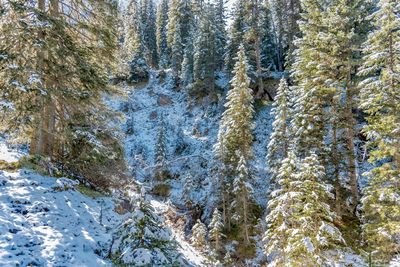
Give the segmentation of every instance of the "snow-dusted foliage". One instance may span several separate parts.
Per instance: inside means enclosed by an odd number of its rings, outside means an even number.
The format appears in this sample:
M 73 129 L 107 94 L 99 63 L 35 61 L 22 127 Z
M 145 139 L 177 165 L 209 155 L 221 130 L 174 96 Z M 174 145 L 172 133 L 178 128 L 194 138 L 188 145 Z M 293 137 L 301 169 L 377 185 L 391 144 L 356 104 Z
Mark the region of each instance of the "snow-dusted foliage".
M 209 237 L 210 239 L 213 243 L 214 248 L 217 252 L 221 247 L 221 241 L 224 236 L 223 231 L 224 226 L 221 213 L 220 212 L 217 208 L 215 208 L 212 217 L 210 224 L 208 225 L 209 231 Z
M 196 224 L 193 226 L 192 231 L 191 241 L 193 245 L 194 246 L 199 249 L 204 250 L 207 245 L 207 229 L 204 223 L 203 223 L 199 220 L 197 220 Z
M 275 179 L 277 173 L 282 161 L 282 159 L 286 158 L 288 152 L 290 140 L 289 137 L 289 117 L 291 113 L 290 107 L 288 106 L 289 98 L 290 94 L 286 79 L 282 78 L 279 85 L 275 99 L 275 101 L 273 104 L 274 107 L 271 112 L 274 115 L 275 119 L 273 123 L 273 132 L 270 139 L 267 149 L 268 153 L 267 155 L 267 159 L 269 171 L 272 175 L 272 179 Z
M 369 36 L 364 48 L 364 63 L 359 73 L 366 78 L 360 83 L 361 93 L 361 107 L 367 114 L 368 125 L 363 129 L 367 135 L 371 149 L 370 162 L 374 165 L 373 169 L 366 174 L 370 179 L 368 187 L 364 191 L 364 195 L 361 201 L 363 209 L 363 225 L 364 237 L 370 250 L 374 252 L 377 258 L 387 263 L 394 255 L 400 251 L 400 189 L 399 185 L 400 173 L 400 103 L 398 99 L 400 92 L 400 16 L 400 5 L 399 1 L 381 0 L 377 11 L 370 16 L 375 27 L 373 32 Z
M 323 253 L 329 249 L 343 246 L 345 242 L 340 232 L 333 223 L 335 215 L 331 210 L 328 203 L 332 196 L 329 190 L 329 186 L 323 183 L 325 176 L 324 168 L 320 164 L 315 153 L 299 162 L 291 151 L 288 156 L 283 162 L 278 175 L 278 183 L 280 188 L 272 192 L 268 206 L 271 211 L 267 216 L 268 227 L 265 238 L 266 244 L 266 252 L 273 257 L 273 266 L 281 266 L 287 264 L 290 266 L 295 266 L 305 264 L 309 266 L 321 266 L 326 260 Z
M 163 225 L 163 221 L 155 212 L 151 204 L 145 198 L 142 194 L 136 201 L 134 209 L 129 219 L 124 222 L 116 233 L 116 237 L 112 247 L 113 258 L 118 262 L 135 266 L 170 266 L 179 265 L 182 259 L 180 254 L 177 249 L 177 244 L 172 235 L 171 231 Z

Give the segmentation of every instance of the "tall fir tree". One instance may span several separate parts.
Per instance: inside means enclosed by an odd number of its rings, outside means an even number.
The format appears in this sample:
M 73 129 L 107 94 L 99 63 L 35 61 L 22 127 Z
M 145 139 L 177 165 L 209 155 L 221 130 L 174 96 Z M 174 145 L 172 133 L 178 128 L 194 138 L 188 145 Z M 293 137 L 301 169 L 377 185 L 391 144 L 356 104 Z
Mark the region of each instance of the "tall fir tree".
M 169 0 L 162 0 L 159 4 L 157 10 L 157 22 L 156 20 L 157 26 L 156 36 L 157 44 L 157 51 L 159 59 L 159 60 L 158 64 L 160 68 L 167 68 L 169 64 L 169 53 L 167 39 L 167 30 L 168 16 L 169 4 Z
M 214 91 L 215 83 L 215 74 L 216 64 L 215 60 L 216 46 L 216 42 L 215 15 L 215 11 L 213 5 L 210 4 L 203 8 L 203 13 L 200 19 L 200 25 L 198 35 L 195 42 L 194 48 L 194 52 L 193 75 L 194 81 L 193 90 L 196 92 L 211 93 Z
M 253 106 L 254 100 L 251 89 L 249 88 L 250 80 L 247 74 L 248 69 L 247 60 L 245 54 L 244 46 L 242 45 L 237 55 L 237 62 L 235 67 L 234 76 L 230 83 L 232 87 L 227 96 L 227 102 L 225 105 L 226 109 L 221 120 L 218 141 L 215 147 L 215 152 L 218 159 L 223 164 L 223 174 L 221 177 L 223 186 L 223 209 L 226 226 L 229 232 L 231 224 L 231 217 L 233 217 L 232 208 L 236 209 L 240 205 L 248 205 L 247 201 L 250 197 L 250 191 L 245 188 L 248 184 L 249 177 L 243 174 L 239 178 L 239 162 L 241 158 L 247 162 L 252 158 L 253 154 L 252 150 L 253 136 L 252 132 L 253 128 L 253 118 L 254 110 Z M 245 240 L 247 240 L 249 228 L 246 221 L 246 225 L 243 224 L 239 225 L 244 231 Z M 242 211 L 239 209 L 236 217 L 241 217 L 245 216 L 246 220 L 250 218 L 250 214 L 238 214 Z M 234 197 L 238 198 L 237 205 L 231 208 L 231 201 Z M 233 187 L 235 176 L 236 178 L 236 194 L 232 194 Z M 245 202 L 239 197 L 242 192 L 247 193 L 244 196 Z
M 283 77 L 280 82 L 275 99 L 274 106 L 272 113 L 275 118 L 273 124 L 273 132 L 270 139 L 267 149 L 267 161 L 271 177 L 272 182 L 275 182 L 275 179 L 278 173 L 279 167 L 283 159 L 287 158 L 291 138 L 290 134 L 289 123 L 291 111 L 288 105 L 289 97 L 290 93 L 286 78 Z
M 195 225 L 193 226 L 192 230 L 192 234 L 191 241 L 194 247 L 195 246 L 197 248 L 202 250 L 205 249 L 205 248 L 207 244 L 207 229 L 205 225 L 199 220 L 197 220 Z
M 232 206 L 234 211 L 233 216 L 233 220 L 237 226 L 240 230 L 242 235 L 243 245 L 246 247 L 251 244 L 250 236 L 251 234 L 253 217 L 252 213 L 251 204 L 254 200 L 252 199 L 253 189 L 251 183 L 251 175 L 249 169 L 248 163 L 244 155 L 240 155 L 237 169 L 237 173 L 234 179 L 233 184 L 233 188 L 232 192 L 234 196 L 234 201 L 232 202 Z
M 209 227 L 209 236 L 211 241 L 213 242 L 214 248 L 217 252 L 221 249 L 221 243 L 222 239 L 224 236 L 223 232 L 224 226 L 222 218 L 220 211 L 216 208 L 215 207 L 212 217 L 211 221 L 208 227 Z
M 148 64 L 153 67 L 158 67 L 158 53 L 157 49 L 156 26 L 156 12 L 153 0 L 141 0 L 140 5 L 141 10 L 139 18 L 143 28 L 143 42 L 146 47 L 147 55 L 146 54 Z
M 123 153 L 118 141 L 117 131 L 109 127 L 113 114 L 102 100 L 105 93 L 117 92 L 108 86 L 108 73 L 114 69 L 115 52 L 117 47 L 116 29 L 117 7 L 113 1 L 104 0 L 85 4 L 80 1 L 71 1 L 75 8 L 67 12 L 63 7 L 63 2 L 56 0 L 40 0 L 36 1 L 8 1 L 1 15 L 0 72 L 1 82 L 0 102 L 8 104 L 1 109 L 4 116 L 0 128 L 11 133 L 18 133 L 19 141 L 30 142 L 30 153 L 59 162 L 68 170 L 83 176 L 96 186 L 106 186 L 112 183 L 111 174 L 101 166 L 109 164 L 118 170 Z M 87 14 L 84 18 L 81 14 Z
M 329 191 L 329 186 L 323 183 L 325 176 L 324 168 L 319 161 L 317 156 L 311 152 L 310 156 L 299 162 L 293 152 L 289 152 L 288 157 L 284 161 L 279 171 L 278 178 L 279 188 L 272 192 L 268 205 L 270 212 L 267 217 L 268 229 L 265 236 L 266 244 L 266 251 L 268 255 L 274 255 L 276 253 L 271 266 L 280 266 L 284 265 L 295 266 L 322 266 L 326 261 L 324 252 L 333 248 L 340 248 L 346 244 L 340 232 L 333 223 L 336 214 L 330 210 L 329 199 L 333 198 L 333 194 Z
M 363 219 L 363 228 L 364 238 L 370 250 L 374 252 L 376 258 L 386 263 L 400 250 L 399 238 L 400 234 L 400 208 L 399 201 L 400 187 L 399 183 L 400 173 L 400 118 L 400 103 L 399 99 L 400 89 L 400 16 L 400 2 L 393 0 L 380 0 L 376 11 L 371 16 L 374 27 L 373 32 L 369 35 L 363 50 L 364 62 L 359 74 L 366 78 L 360 83 L 361 95 L 361 107 L 367 115 L 368 124 L 364 129 L 371 149 L 369 161 L 375 166 L 367 175 L 370 180 L 362 199 Z
M 226 9 L 225 5 L 227 0 L 214 0 L 213 5 L 214 3 L 215 13 L 215 61 L 217 70 L 224 70 L 225 54 L 225 50 L 227 42 L 226 21 Z
M 229 38 L 227 43 L 225 60 L 227 72 L 229 76 L 233 70 L 235 66 L 235 59 L 237 54 L 239 50 L 240 45 L 244 43 L 245 27 L 246 29 L 245 19 L 246 15 L 245 4 L 246 2 L 243 0 L 238 0 L 235 4 L 234 9 L 233 7 L 232 23 L 229 29 Z

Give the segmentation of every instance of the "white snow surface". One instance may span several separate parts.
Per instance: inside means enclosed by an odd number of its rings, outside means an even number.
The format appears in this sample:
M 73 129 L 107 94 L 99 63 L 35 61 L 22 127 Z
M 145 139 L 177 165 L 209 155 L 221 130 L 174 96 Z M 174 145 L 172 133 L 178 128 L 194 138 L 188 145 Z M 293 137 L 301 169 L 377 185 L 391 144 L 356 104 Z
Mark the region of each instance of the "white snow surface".
M 18 160 L 23 154 L 24 153 L 18 152 L 8 147 L 4 140 L 0 138 L 0 161 L 4 161 L 9 162 L 9 163 L 18 161 Z
M 93 199 L 74 190 L 72 186 L 75 182 L 66 178 L 60 179 L 43 176 L 29 170 L 22 169 L 16 172 L 10 172 L 0 171 L 0 267 L 19 266 L 79 266 L 83 267 L 104 266 L 111 266 L 110 262 L 104 259 L 108 254 L 112 239 L 112 230 L 121 222 L 121 217 L 113 211 L 114 204 L 111 198 L 101 198 Z M 1 157 L 11 160 L 15 159 L 15 154 L 11 151 L 6 153 L 2 150 Z M 60 187 L 60 183 L 67 186 L 64 190 Z M 2 143 L 0 147 L 4 147 Z

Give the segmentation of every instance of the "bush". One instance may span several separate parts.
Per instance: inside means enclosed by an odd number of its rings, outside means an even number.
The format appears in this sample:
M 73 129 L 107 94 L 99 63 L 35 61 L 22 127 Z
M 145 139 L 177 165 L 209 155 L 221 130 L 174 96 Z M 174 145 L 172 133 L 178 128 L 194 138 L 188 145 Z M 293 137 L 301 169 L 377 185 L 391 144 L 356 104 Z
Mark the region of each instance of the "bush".
M 168 197 L 170 193 L 170 189 L 171 189 L 170 185 L 162 183 L 154 186 L 152 190 L 152 194 L 156 195 L 157 196 L 164 197 Z

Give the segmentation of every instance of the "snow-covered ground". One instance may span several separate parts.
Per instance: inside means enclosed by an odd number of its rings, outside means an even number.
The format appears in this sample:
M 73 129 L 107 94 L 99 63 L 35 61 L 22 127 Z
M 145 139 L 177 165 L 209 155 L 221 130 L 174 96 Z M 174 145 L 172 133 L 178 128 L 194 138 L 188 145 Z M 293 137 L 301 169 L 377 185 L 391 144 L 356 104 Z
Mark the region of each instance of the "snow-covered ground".
M 15 172 L 0 171 L 0 266 L 4 267 L 13 266 L 110 266 L 110 261 L 103 259 L 107 256 L 112 239 L 112 230 L 121 222 L 121 217 L 113 211 L 114 203 L 110 198 L 101 198 L 93 199 L 78 192 L 73 189 L 67 189 L 73 185 L 74 181 L 65 178 L 59 179 L 40 175 L 30 170 L 21 169 Z M 0 158 L 8 162 L 17 160 L 20 154 L 6 147 L 5 143 L 0 143 Z

